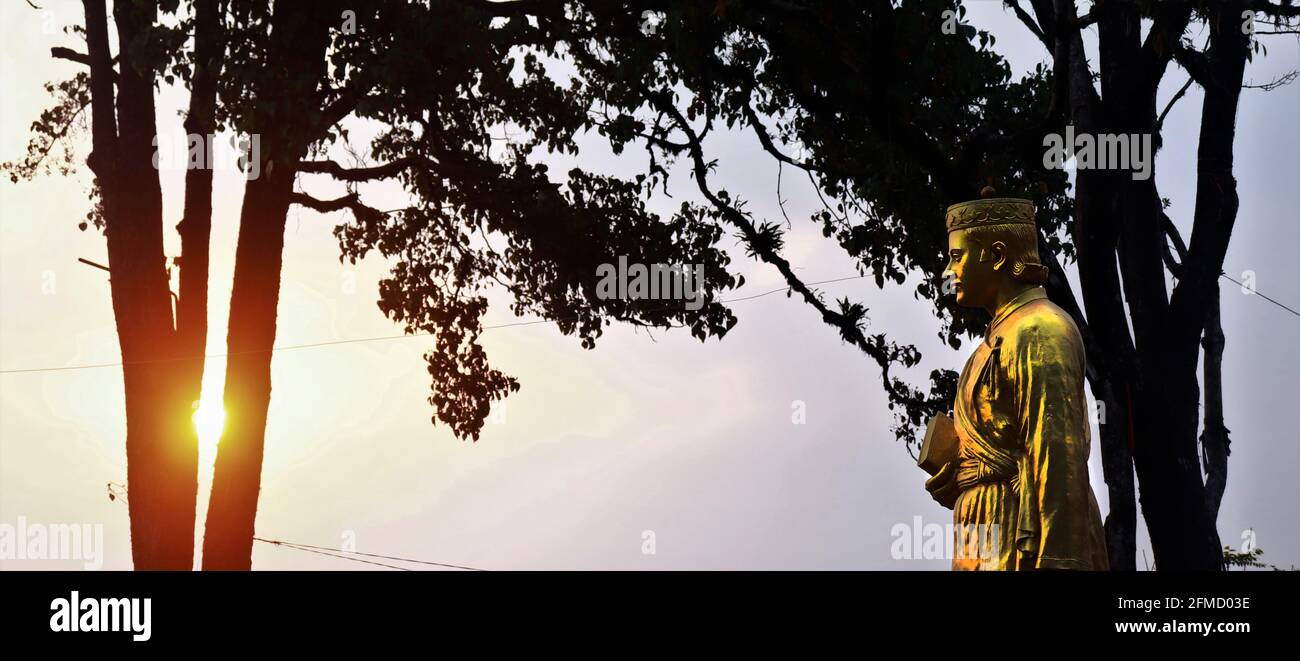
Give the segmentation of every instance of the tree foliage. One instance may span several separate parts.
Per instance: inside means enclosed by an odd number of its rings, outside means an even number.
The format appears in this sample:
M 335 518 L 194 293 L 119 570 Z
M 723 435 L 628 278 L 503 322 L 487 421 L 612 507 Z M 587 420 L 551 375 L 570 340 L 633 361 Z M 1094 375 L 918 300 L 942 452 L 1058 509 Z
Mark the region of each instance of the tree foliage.
M 372 250 L 398 261 L 381 287 L 380 308 L 410 331 L 434 334 L 437 350 L 428 354 L 436 415 L 461 435 L 475 436 L 491 402 L 518 386 L 513 379 L 490 367 L 478 343 L 485 287 L 501 285 L 514 297 L 514 313 L 540 315 L 591 348 L 605 325 L 617 320 L 650 327 L 687 326 L 696 337 L 722 336 L 736 321 L 716 295 L 742 282 L 728 272 L 723 237 L 738 236 L 749 256 L 778 267 L 796 292 L 881 367 L 899 438 L 910 440 L 925 415 L 948 407 L 957 375 L 948 369 L 932 372 L 928 394 L 907 384 L 896 372 L 919 363 L 918 349 L 869 330 L 869 308 L 849 300 L 830 302 L 798 281 L 782 254 L 784 228 L 749 212 L 745 201 L 709 182 L 716 165 L 704 144 L 713 130 L 749 129 L 778 163 L 806 173 L 833 201 L 811 218 L 882 286 L 920 270 L 916 296 L 932 303 L 944 321 L 941 337 L 954 346 L 981 321 L 942 298 L 943 208 L 977 183 L 954 174 L 974 167 L 1010 189 L 1033 192 L 1043 210 L 1049 246 L 1070 253 L 1059 231 L 1070 210 L 1064 174 L 1030 166 L 1027 151 L 985 156 L 991 129 L 1046 105 L 1047 76 L 1043 68 L 1014 84 L 989 35 L 964 28 L 953 36 L 930 30 L 955 3 L 826 3 L 815 7 L 789 3 L 639 2 L 459 3 L 375 5 L 355 39 L 337 38 L 331 58 L 332 86 L 360 97 L 355 114 L 386 127 L 364 150 L 377 164 L 306 163 L 301 171 L 329 174 L 354 186 L 346 199 L 301 201 L 321 209 L 352 209 L 352 219 L 337 230 L 345 258 L 356 260 Z M 709 303 L 697 312 L 661 302 L 598 299 L 594 291 L 596 266 L 622 255 L 630 262 L 705 264 Z M 601 135 L 615 154 L 644 152 L 642 171 L 627 179 L 576 168 L 553 174 L 541 161 L 544 153 L 579 154 L 581 138 Z M 685 158 L 704 204 L 684 203 L 667 219 L 647 211 L 646 201 L 669 192 L 669 167 Z M 414 201 L 409 208 L 386 212 L 368 206 L 355 194 L 357 182 L 397 175 Z M 925 131 L 951 151 L 899 141 L 898 125 Z M 924 30 L 937 33 L 924 45 L 902 37 Z

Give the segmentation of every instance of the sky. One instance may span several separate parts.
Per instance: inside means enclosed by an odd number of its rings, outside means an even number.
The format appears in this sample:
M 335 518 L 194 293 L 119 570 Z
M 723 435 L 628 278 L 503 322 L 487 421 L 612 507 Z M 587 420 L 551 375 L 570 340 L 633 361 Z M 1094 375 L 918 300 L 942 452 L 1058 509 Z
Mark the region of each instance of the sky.
M 590 352 L 549 324 L 488 329 L 482 339 L 493 365 L 519 378 L 523 388 L 495 411 L 478 442 L 456 440 L 445 425 L 431 425 L 425 338 L 390 339 L 276 352 L 257 527 L 260 537 L 487 569 L 945 569 L 945 559 L 895 558 L 899 533 L 949 523 L 952 514 L 931 501 L 923 486 L 925 476 L 890 431 L 892 420 L 873 360 L 841 341 L 808 305 L 777 293 L 733 304 L 739 323 L 724 340 L 702 343 L 681 331 L 652 333 L 612 326 Z M 106 368 L 0 375 L 0 525 L 25 521 L 103 525 L 104 569 L 131 568 L 127 506 L 108 497 L 107 484 L 126 481 L 121 370 Z M 76 260 L 107 261 L 103 235 L 76 228 L 88 209 L 89 173 L 83 165 L 76 174 L 0 184 L 0 371 L 120 362 L 106 274 Z M 1233 441 L 1228 483 L 1218 523 L 1222 542 L 1237 548 L 1249 530 L 1268 563 L 1299 565 L 1300 440 L 1288 415 L 1300 400 L 1300 318 L 1225 281 L 1223 291 L 1225 410 Z M 1300 216 L 1295 193 L 1300 161 L 1299 82 L 1270 92 L 1243 90 L 1235 149 L 1241 206 L 1224 270 L 1238 280 L 1249 271 L 1259 292 L 1300 309 Z M 387 263 L 373 256 L 354 267 L 340 264 L 332 229 L 342 218 L 296 208 L 289 212 L 276 346 L 401 335 L 374 303 Z M 46 0 L 44 13 L 12 0 L 0 6 L 0 21 L 9 26 L 0 51 L 0 162 L 23 154 L 29 124 L 49 102 L 40 85 L 72 76 L 78 65 L 48 57 L 51 45 L 81 46 L 57 28 L 81 21 L 80 2 Z M 925 357 L 908 375 L 917 384 L 934 368 L 959 369 L 972 345 L 955 351 L 940 342 L 930 305 L 913 299 L 910 284 L 884 289 L 863 278 L 821 286 L 830 297 L 850 297 L 869 307 L 870 328 L 917 345 Z M 1190 233 L 1200 92 L 1194 85 L 1166 119 L 1166 144 L 1156 160 L 1160 189 L 1185 237 Z M 711 181 L 746 199 L 759 218 L 781 219 L 775 192 L 777 166 L 749 134 L 721 132 L 705 145 L 721 162 Z M 238 173 L 226 166 L 215 173 L 209 353 L 223 353 L 242 186 Z M 781 190 L 793 224 L 784 253 L 807 282 L 855 275 L 853 263 L 806 218 L 820 205 L 807 181 L 788 175 Z M 1017 74 L 1048 58 L 1041 44 L 995 0 L 968 1 L 967 21 L 992 33 Z M 252 559 L 255 569 L 366 569 L 349 561 L 258 543 Z M 1245 75 L 1258 84 L 1300 67 L 1297 38 L 1273 35 Z M 782 288 L 780 275 L 732 247 L 733 264 L 747 282 L 732 299 Z M 168 256 L 176 255 L 184 170 L 163 168 Z M 619 173 L 640 166 L 592 139 L 579 157 L 584 169 Z M 159 95 L 159 132 L 178 136 L 185 93 L 168 88 Z M 220 402 L 224 359 L 210 358 L 204 378 L 204 407 Z M 199 528 L 206 510 L 214 446 L 206 441 L 200 448 Z M 400 189 L 381 185 L 363 190 L 363 198 L 382 209 L 400 205 Z M 1095 427 L 1090 477 L 1103 512 L 1108 508 Z M 663 212 L 697 195 L 680 166 Z M 81 568 L 81 561 L 10 561 L 2 569 Z M 484 325 L 517 322 L 498 291 Z M 1159 93 L 1162 107 L 1187 78 L 1172 66 Z M 1144 527 L 1139 539 L 1139 569 L 1152 560 Z M 303 188 L 324 197 L 337 191 L 312 179 Z M 76 142 L 79 159 L 89 151 L 88 135 Z M 557 168 L 576 161 L 548 157 Z

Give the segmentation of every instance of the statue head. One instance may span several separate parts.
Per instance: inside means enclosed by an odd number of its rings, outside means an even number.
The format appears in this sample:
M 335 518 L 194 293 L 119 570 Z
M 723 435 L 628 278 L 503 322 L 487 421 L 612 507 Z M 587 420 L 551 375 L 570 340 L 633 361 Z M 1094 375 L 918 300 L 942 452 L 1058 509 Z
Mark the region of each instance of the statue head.
M 1048 269 L 1039 262 L 1034 207 L 1029 200 L 1014 198 L 995 198 L 991 186 L 981 190 L 981 199 L 956 204 L 947 208 L 946 219 L 948 234 L 948 262 L 945 274 L 954 284 L 957 304 L 967 307 L 993 308 L 1001 293 L 1043 284 L 1047 279 Z

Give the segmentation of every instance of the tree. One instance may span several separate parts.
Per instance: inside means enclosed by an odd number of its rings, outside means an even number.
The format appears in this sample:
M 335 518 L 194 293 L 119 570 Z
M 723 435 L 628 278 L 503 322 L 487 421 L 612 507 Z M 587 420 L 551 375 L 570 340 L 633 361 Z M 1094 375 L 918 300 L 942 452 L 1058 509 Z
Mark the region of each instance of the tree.
M 248 183 L 243 206 L 231 306 L 225 403 L 228 423 L 219 448 L 204 539 L 204 569 L 248 569 L 250 565 L 262 459 L 286 210 L 293 203 L 324 212 L 351 210 L 354 220 L 338 230 L 344 256 L 355 261 L 371 249 L 396 259 L 393 277 L 380 284 L 380 308 L 409 331 L 432 334 L 436 348 L 425 355 L 433 381 L 431 398 L 437 417 L 461 437 L 476 438 L 492 402 L 519 388 L 517 381 L 492 368 L 477 340 L 487 305 L 481 290 L 490 282 L 501 283 L 515 298 L 514 311 L 537 313 L 592 347 L 603 326 L 617 320 L 650 327 L 685 325 L 700 339 L 723 335 L 736 321 L 715 294 L 740 283 L 726 271 L 727 256 L 713 246 L 721 236 L 707 209 L 686 205 L 667 221 L 645 210 L 643 195 L 654 182 L 641 177 L 632 182 L 572 169 L 564 187 L 550 181 L 546 166 L 527 162 L 534 149 L 574 150 L 574 134 L 582 124 L 562 88 L 545 77 L 535 55 L 523 59 L 521 80 L 513 79 L 512 47 L 544 41 L 546 36 L 518 21 L 495 26 L 493 10 L 460 3 L 374 3 L 356 11 L 356 34 L 330 30 L 343 5 L 324 3 L 316 13 L 235 1 L 238 23 L 250 25 L 249 57 L 226 67 L 247 84 L 231 88 L 223 104 L 240 130 L 262 136 L 263 177 Z M 601 298 L 592 277 L 600 265 L 617 262 L 619 256 L 640 264 L 696 264 L 702 266 L 704 306 Z M 367 150 L 383 164 L 351 167 L 318 157 L 348 134 L 336 125 L 349 114 L 388 126 Z M 386 213 L 364 205 L 354 186 L 382 178 L 399 178 L 414 198 L 411 207 Z M 352 187 L 345 197 L 324 200 L 293 188 L 299 173 L 327 175 Z M 492 130 L 508 124 L 527 133 L 491 154 Z
M 153 160 L 156 141 L 153 92 L 160 79 L 182 78 L 192 91 L 186 130 L 202 138 L 227 127 L 261 138 L 255 177 L 246 184 L 231 306 L 225 403 L 228 423 L 218 453 L 204 542 L 204 568 L 248 569 L 259 487 L 286 211 L 294 203 L 321 211 L 352 210 L 354 222 L 338 231 L 344 255 L 354 260 L 373 249 L 401 259 L 381 289 L 380 309 L 409 329 L 433 334 L 436 347 L 426 355 L 434 382 L 430 399 L 438 417 L 462 437 L 476 437 L 492 401 L 520 387 L 515 380 L 491 368 L 478 341 L 488 280 L 505 284 L 516 298 L 515 311 L 540 313 L 589 347 L 614 320 L 650 327 L 686 326 L 699 339 L 723 336 L 736 320 L 717 300 L 718 292 L 743 283 L 725 271 L 729 258 L 714 246 L 722 235 L 709 208 L 685 204 L 668 220 L 646 210 L 643 198 L 654 179 L 623 180 L 573 169 L 563 187 L 551 181 L 546 168 L 526 161 L 532 149 L 574 150 L 574 133 L 583 125 L 561 86 L 546 78 L 536 56 L 525 57 L 523 79 L 514 81 L 512 49 L 550 38 L 522 23 L 496 24 L 497 10 L 465 3 L 382 2 L 343 12 L 343 2 L 321 3 L 314 12 L 249 0 L 196 0 L 183 17 L 176 2 L 118 2 L 113 16 L 124 51 L 110 55 L 104 2 L 86 0 L 88 54 L 56 48 L 53 55 L 88 64 L 91 72 L 55 87 L 57 106 L 38 121 L 27 159 L 7 167 L 15 181 L 49 169 L 46 157 L 70 132 L 84 106 L 92 107 L 94 152 L 88 157 L 102 201 L 88 218 L 108 236 L 115 308 L 122 345 L 128 409 L 128 471 L 135 566 L 140 569 L 191 568 L 198 449 L 189 419 L 202 379 L 212 175 L 202 162 L 187 173 L 175 322 L 162 246 L 161 193 Z M 604 297 L 591 276 L 621 256 L 639 264 L 699 265 L 702 305 Z M 294 189 L 298 173 L 323 174 L 350 184 L 400 176 L 417 202 L 408 209 L 383 213 L 365 206 L 355 193 L 324 201 Z M 348 136 L 338 123 L 349 115 L 386 122 L 392 127 L 370 150 L 392 162 L 353 169 L 315 157 Z M 531 132 L 499 158 L 490 155 L 491 129 L 510 125 Z M 355 20 L 366 28 L 341 33 L 341 19 Z M 440 32 L 460 38 L 431 43 L 428 35 Z M 487 240 L 492 234 L 505 243 L 498 253 Z M 70 149 L 60 167 L 65 173 L 73 167 Z M 193 33 L 193 50 L 181 48 Z
M 172 294 L 163 246 L 162 195 L 153 157 L 157 137 L 153 91 L 161 76 L 186 78 L 194 90 L 185 127 L 193 133 L 209 129 L 213 110 L 212 81 L 220 67 L 221 49 L 216 0 L 196 0 L 190 17 L 170 27 L 157 22 L 158 2 L 114 2 L 113 19 L 120 48 L 116 57 L 110 53 L 108 18 L 104 0 L 84 0 L 85 25 L 75 31 L 84 35 L 88 51 L 81 53 L 62 47 L 52 48 L 52 56 L 86 65 L 90 71 L 47 89 L 55 95 L 56 105 L 33 124 L 34 135 L 24 160 L 4 165 L 14 183 L 56 166 L 65 174 L 75 168 L 73 151 L 66 144 L 60 161 L 48 160 L 57 144 L 74 133 L 86 108 L 90 107 L 92 151 L 85 160 L 95 176 L 91 210 L 81 228 L 93 225 L 106 235 L 112 299 L 122 357 L 127 426 L 126 443 L 133 561 L 137 569 L 192 569 L 197 484 L 197 438 L 190 420 L 200 389 L 206 333 L 207 259 L 211 209 L 211 171 L 190 169 L 185 182 L 184 218 L 179 226 L 183 254 L 174 260 L 179 279 L 179 294 Z M 195 45 L 189 52 L 180 47 L 192 29 Z
M 774 114 L 800 97 L 781 77 L 804 74 L 795 58 L 761 87 L 752 74 L 771 36 L 726 17 L 726 3 L 674 2 L 661 26 L 645 25 L 646 12 L 662 4 L 629 2 L 376 4 L 363 10 L 356 35 L 330 33 L 334 4 L 317 13 L 275 12 L 260 2 L 231 1 L 225 16 L 227 51 L 217 117 L 227 126 L 267 138 L 260 159 L 262 178 L 249 182 L 243 207 L 228 341 L 227 428 L 219 452 L 205 538 L 205 568 L 243 568 L 249 565 L 260 473 L 285 211 L 292 202 L 323 211 L 350 209 L 355 218 L 338 233 L 345 256 L 355 259 L 372 249 L 399 259 L 392 277 L 381 285 L 381 309 L 410 330 L 433 333 L 438 350 L 428 354 L 436 415 L 460 436 L 475 436 L 491 403 L 519 385 L 489 366 L 476 340 L 485 303 L 479 292 L 488 281 L 502 284 L 516 297 L 515 312 L 541 314 L 592 347 L 603 326 L 616 319 L 648 326 L 688 325 L 699 338 L 723 334 L 735 321 L 712 292 L 742 283 L 725 272 L 726 256 L 715 248 L 726 226 L 738 230 L 751 255 L 777 266 L 797 293 L 882 366 L 882 383 L 903 411 L 896 433 L 907 435 L 925 410 L 941 406 L 954 375 L 936 372 L 930 397 L 909 387 L 889 371 L 920 360 L 916 350 L 863 332 L 866 308 L 843 301 L 836 311 L 797 279 L 780 253 L 779 226 L 755 222 L 727 192 L 709 189 L 701 141 L 719 112 L 728 123 L 749 123 L 775 153 L 749 95 L 769 93 L 759 111 Z M 699 310 L 600 297 L 594 283 L 597 267 L 621 255 L 643 263 L 699 263 L 705 266 L 708 304 Z M 617 152 L 642 139 L 650 159 L 645 174 L 625 181 L 576 170 L 560 185 L 527 157 L 539 149 L 576 152 L 576 136 L 591 129 L 605 134 Z M 417 203 L 395 213 L 370 209 L 352 189 L 346 197 L 324 201 L 292 189 L 295 172 L 329 175 L 350 184 L 399 175 Z M 384 164 L 353 168 L 303 157 L 347 136 L 336 124 L 349 113 L 393 127 L 369 148 Z M 684 205 L 668 223 L 645 211 L 643 200 L 668 182 L 666 163 L 687 155 L 708 205 Z M 974 88 L 993 90 L 1001 80 L 1000 61 L 958 39 L 941 55 L 968 68 L 947 80 L 969 80 Z M 780 22 L 792 17 L 818 28 L 800 9 L 780 5 L 755 14 L 761 29 L 780 36 Z M 581 83 L 567 89 L 547 76 L 540 56 L 578 68 Z M 930 80 L 926 71 L 904 70 L 904 76 L 879 80 L 872 91 Z M 897 26 L 875 14 L 856 12 L 851 23 L 885 33 Z M 519 127 L 525 136 L 493 151 L 492 127 Z M 713 51 L 732 37 L 749 38 L 730 49 L 728 66 L 718 69 Z M 672 85 L 692 86 L 694 97 L 678 109 Z M 902 277 L 888 260 L 875 263 L 877 276 Z M 962 93 L 944 96 L 936 115 L 965 100 Z M 661 78 L 655 68 L 661 55 L 677 67 Z M 459 37 L 430 45 L 428 35 L 438 31 Z M 634 116 L 642 105 L 658 115 L 652 122 Z M 809 45 L 777 40 L 777 48 L 799 49 Z M 689 120 L 705 117 L 704 131 L 691 130 Z M 687 135 L 683 143 L 667 138 L 674 129 Z M 882 131 L 872 138 L 878 146 L 890 144 Z M 504 250 L 493 250 L 491 235 L 504 242 Z
M 951 372 L 935 371 L 928 396 L 889 375 L 891 366 L 916 364 L 916 349 L 864 334 L 865 307 L 843 299 L 836 310 L 800 281 L 781 254 L 781 226 L 755 219 L 733 197 L 710 188 L 704 137 L 717 122 L 749 129 L 779 164 L 804 170 L 835 204 L 812 218 L 882 284 L 916 270 L 928 276 L 915 293 L 935 303 L 950 344 L 982 326 L 983 319 L 956 311 L 941 294 L 942 212 L 948 203 L 973 198 L 985 183 L 1034 198 L 1040 212 L 1041 250 L 1053 271 L 1048 294 L 1075 318 L 1088 344 L 1090 386 L 1106 413 L 1101 446 L 1111 505 L 1107 528 L 1113 567 L 1133 570 L 1136 521 L 1133 469 L 1143 489 L 1142 507 L 1161 569 L 1220 569 L 1223 561 L 1214 520 L 1226 475 L 1227 439 L 1217 395 L 1222 332 L 1216 332 L 1217 286 L 1237 209 L 1232 163 L 1235 111 L 1252 42 L 1242 20 L 1257 11 L 1282 22 L 1300 9 L 1263 2 L 1105 2 L 1080 18 L 1069 0 L 1031 2 L 1037 18 L 1008 3 L 1054 56 L 1052 64 L 1013 84 L 988 35 L 963 25 L 950 33 L 940 27 L 961 8 L 949 1 L 898 3 L 882 1 L 847 4 L 771 2 L 583 3 L 573 11 L 536 17 L 569 32 L 570 59 L 578 68 L 577 92 L 600 104 L 609 120 L 601 127 L 619 147 L 638 141 L 656 158 L 689 157 L 698 189 L 726 222 L 738 229 L 751 254 L 778 268 L 790 286 L 831 325 L 880 364 L 885 388 L 898 413 L 897 435 L 907 441 L 926 414 L 948 408 L 955 380 Z M 1170 61 L 1177 61 L 1206 92 L 1202 110 L 1193 232 L 1181 259 L 1173 259 L 1166 243 L 1184 246 L 1168 219 L 1154 178 L 1136 179 L 1127 171 L 1081 170 L 1071 198 L 1064 172 L 1043 168 L 1044 137 L 1072 127 L 1082 134 L 1153 134 L 1158 149 L 1164 112 L 1157 115 L 1156 92 Z M 1212 488 L 1205 490 L 1197 446 L 1199 389 L 1196 368 L 1202 336 L 1208 349 L 1206 433 L 1201 438 Z M 1095 24 L 1100 38 L 1100 91 L 1084 54 L 1081 31 Z M 1060 262 L 1078 259 L 1082 283 L 1082 307 L 1062 274 Z M 1183 38 L 1194 19 L 1209 27 L 1209 48 L 1200 51 Z M 502 14 L 528 10 L 532 2 L 498 4 Z M 1166 263 L 1179 281 L 1171 292 L 1165 286 Z M 642 8 L 658 21 L 637 20 L 628 7 Z M 1143 39 L 1141 20 L 1153 21 Z
M 309 147 L 332 123 L 320 89 L 325 80 L 325 52 L 330 43 L 330 27 L 338 15 L 336 3 L 325 2 L 313 12 L 278 4 L 274 12 L 267 3 L 231 2 L 235 23 L 246 26 L 240 62 L 229 67 L 233 77 L 222 86 L 224 105 L 233 126 L 259 139 L 256 169 L 260 174 L 246 184 L 241 212 L 227 341 L 228 355 L 224 404 L 227 419 L 218 449 L 204 534 L 203 569 L 248 569 L 263 452 L 264 432 L 271 391 L 270 374 L 271 350 L 274 344 L 285 222 L 295 176 L 294 164 L 306 154 Z
M 356 34 L 335 30 L 351 10 L 328 1 L 314 14 L 247 0 L 230 0 L 217 120 L 264 138 L 259 179 L 249 182 L 241 215 L 227 367 L 227 432 L 221 443 L 205 540 L 205 568 L 249 567 L 267 410 L 285 213 L 291 204 L 353 214 L 337 231 L 344 258 L 357 259 L 373 250 L 396 261 L 391 276 L 380 284 L 380 308 L 410 331 L 432 334 L 436 349 L 427 354 L 435 415 L 459 436 L 475 438 L 492 403 L 520 385 L 492 367 L 477 340 L 487 287 L 498 284 L 514 295 L 514 312 L 539 314 L 591 348 L 605 326 L 617 320 L 652 327 L 687 325 L 697 337 L 722 336 L 736 321 L 715 294 L 740 284 L 717 245 L 726 230 L 736 231 L 750 256 L 775 267 L 797 295 L 844 338 L 876 361 L 896 418 L 894 433 L 908 443 L 926 415 L 949 407 L 956 374 L 932 371 L 928 393 L 909 385 L 894 370 L 918 364 L 918 350 L 866 330 L 868 308 L 847 299 L 831 302 L 800 280 L 782 254 L 782 225 L 754 217 L 742 200 L 712 185 L 705 139 L 718 126 L 750 130 L 779 167 L 804 172 L 829 202 L 811 218 L 881 285 L 922 273 L 916 296 L 932 301 L 949 345 L 981 330 L 985 320 L 942 297 L 943 208 L 988 184 L 1033 198 L 1040 210 L 1041 253 L 1053 272 L 1048 294 L 1077 320 L 1088 347 L 1090 386 L 1107 413 L 1101 445 L 1111 505 L 1107 526 L 1114 566 L 1132 569 L 1136 513 L 1133 467 L 1144 490 L 1143 508 L 1160 568 L 1218 568 L 1223 563 L 1212 514 L 1222 487 L 1206 492 L 1197 462 L 1198 340 L 1216 352 L 1214 293 L 1237 207 L 1231 172 L 1232 123 L 1250 38 L 1233 29 L 1246 9 L 1294 17 L 1291 7 L 1260 2 L 1105 2 L 1081 18 L 1067 0 L 1032 0 L 1033 16 L 1008 2 L 1053 55 L 1052 63 L 1015 82 L 987 34 L 961 24 L 941 29 L 961 8 L 953 1 L 818 3 L 775 0 L 655 0 L 380 2 L 355 11 Z M 1160 134 L 1154 94 L 1172 59 L 1205 88 L 1194 230 L 1178 260 L 1164 242 L 1180 245 L 1154 184 L 1107 171 L 1082 171 L 1072 192 L 1064 171 L 1043 168 L 1043 136 L 1064 131 Z M 597 268 L 619 256 L 644 263 L 697 263 L 705 266 L 705 307 L 602 297 L 596 285 Z M 574 168 L 563 180 L 529 158 L 544 150 L 577 153 L 577 137 L 594 130 L 617 151 L 643 147 L 648 162 L 643 174 L 624 180 Z M 668 220 L 646 211 L 645 199 L 668 188 L 668 164 L 684 157 L 704 205 L 685 204 Z M 339 122 L 350 115 L 385 127 L 365 151 L 380 163 L 342 164 L 323 156 L 349 139 Z M 381 178 L 398 178 L 413 198 L 408 208 L 385 212 L 363 203 L 358 185 Z M 347 195 L 327 200 L 294 188 L 299 174 L 327 176 L 348 185 Z M 1203 441 L 1216 485 L 1226 473 L 1226 436 L 1208 426 Z M 1081 31 L 1095 24 L 1101 41 L 1101 91 L 1083 54 Z M 1194 18 L 1210 26 L 1210 49 L 1198 51 L 1181 38 Z M 1059 265 L 1077 258 L 1082 276 L 1081 306 Z M 1178 286 L 1166 293 L 1162 269 L 1175 270 Z M 91 60 L 108 56 L 91 38 Z M 1139 29 L 1144 18 L 1154 21 L 1144 40 Z
M 1236 113 L 1246 63 L 1252 56 L 1251 16 L 1260 12 L 1275 20 L 1300 15 L 1300 9 L 1261 1 L 1144 3 L 1100 2 L 1083 18 L 1077 15 L 1073 1 L 1032 2 L 1036 22 L 1014 2 L 1007 2 L 1053 54 L 1057 94 L 1070 103 L 1066 119 L 1081 133 L 1153 134 L 1157 150 L 1163 140 L 1163 119 L 1182 91 L 1157 115 L 1156 94 L 1170 61 L 1175 60 L 1205 92 L 1198 143 L 1197 187 L 1192 234 L 1185 244 L 1166 213 L 1154 176 L 1141 180 L 1116 171 L 1080 170 L 1072 237 L 1078 249 L 1084 307 L 1100 348 L 1093 391 L 1106 395 L 1108 416 L 1118 411 L 1127 424 L 1128 438 L 1116 439 L 1111 425 L 1106 477 L 1121 486 L 1128 491 L 1129 453 L 1143 492 L 1142 505 L 1158 566 L 1167 569 L 1219 569 L 1224 565 L 1215 522 L 1226 481 L 1228 438 L 1223 422 L 1220 378 L 1223 338 L 1218 319 L 1218 283 L 1239 205 L 1232 168 Z M 1199 388 L 1196 371 L 1201 341 L 1205 347 L 1206 412 L 1200 441 L 1209 490 L 1203 482 L 1197 443 Z M 1093 86 L 1093 73 L 1084 53 L 1082 30 L 1096 24 L 1099 48 L 1100 90 Z M 1208 49 L 1198 51 L 1184 36 L 1195 19 L 1209 29 Z M 1112 533 L 1112 552 L 1126 569 L 1133 566 L 1131 533 L 1120 549 Z M 1133 529 L 1126 511 L 1124 521 L 1108 521 L 1108 531 Z M 1164 267 L 1178 279 L 1172 292 L 1165 289 Z M 1152 21 L 1147 37 L 1142 37 L 1142 20 Z M 1180 256 L 1174 260 L 1168 244 L 1176 246 Z

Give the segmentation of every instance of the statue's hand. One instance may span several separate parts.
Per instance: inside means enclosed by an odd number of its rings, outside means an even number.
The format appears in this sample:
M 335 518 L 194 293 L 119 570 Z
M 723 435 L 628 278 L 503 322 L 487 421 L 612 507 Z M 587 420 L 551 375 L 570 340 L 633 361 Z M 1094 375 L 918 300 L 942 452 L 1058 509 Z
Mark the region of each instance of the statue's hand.
M 926 481 L 925 487 L 935 501 L 947 509 L 953 509 L 959 492 L 956 477 L 956 462 L 948 462 L 937 473 Z

